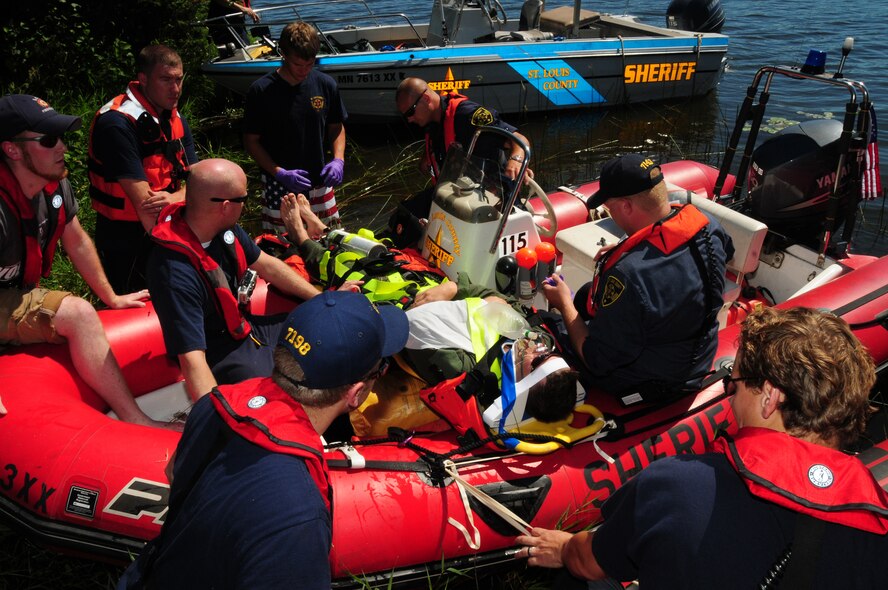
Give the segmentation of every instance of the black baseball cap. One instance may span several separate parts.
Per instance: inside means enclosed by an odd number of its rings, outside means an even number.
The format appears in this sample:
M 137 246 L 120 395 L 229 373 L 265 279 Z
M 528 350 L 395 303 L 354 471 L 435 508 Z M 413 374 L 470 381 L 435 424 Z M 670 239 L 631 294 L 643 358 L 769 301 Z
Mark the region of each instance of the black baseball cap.
M 599 207 L 608 199 L 630 196 L 650 189 L 664 180 L 660 167 L 652 158 L 637 154 L 628 154 L 608 161 L 603 167 L 599 180 L 599 190 L 587 200 L 587 207 L 591 209 Z
M 67 132 L 79 129 L 82 123 L 81 118 L 76 116 L 60 114 L 41 98 L 29 95 L 19 94 L 13 94 L 0 97 L 0 140 L 9 140 L 24 131 L 29 131 L 60 136 Z

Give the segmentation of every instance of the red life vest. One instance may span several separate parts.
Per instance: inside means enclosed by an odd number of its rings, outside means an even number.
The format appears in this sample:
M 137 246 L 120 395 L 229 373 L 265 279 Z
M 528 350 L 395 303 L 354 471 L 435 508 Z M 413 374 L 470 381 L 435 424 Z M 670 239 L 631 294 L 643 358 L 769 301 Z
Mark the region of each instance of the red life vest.
M 140 142 L 140 154 L 147 181 L 151 190 L 175 192 L 179 188 L 183 173 L 187 168 L 182 140 L 185 134 L 184 126 L 177 109 L 173 109 L 170 119 L 171 134 L 167 137 L 159 122 L 159 115 L 141 91 L 139 81 L 129 82 L 126 92 L 116 97 L 99 109 L 93 120 L 89 137 L 89 156 L 88 165 L 92 208 L 98 213 L 112 220 L 139 221 L 135 208 L 117 180 L 107 178 L 102 162 L 96 157 L 93 142 L 95 125 L 98 117 L 109 111 L 116 111 L 126 116 L 134 127 Z
M 250 334 L 251 327 L 241 312 L 237 299 L 230 287 L 224 272 L 216 261 L 209 256 L 194 233 L 184 220 L 185 202 L 178 202 L 169 205 L 161 211 L 158 221 L 151 233 L 152 238 L 161 246 L 185 255 L 204 281 L 220 315 L 224 320 L 229 334 L 236 340 L 242 340 Z M 236 280 L 239 282 L 248 267 L 245 254 L 241 245 L 235 237 L 229 247 L 237 266 Z
M 236 385 L 219 386 L 210 392 L 211 400 L 217 412 L 234 433 L 248 441 L 270 451 L 299 457 L 304 460 L 309 473 L 319 490 L 328 510 L 331 504 L 329 477 L 320 436 L 314 429 L 301 404 L 279 387 L 270 377 L 248 380 Z
M 618 263 L 624 254 L 632 250 L 641 243 L 646 241 L 665 254 L 669 254 L 690 241 L 709 223 L 709 219 L 695 207 L 691 205 L 673 205 L 674 212 L 666 218 L 639 230 L 619 243 L 616 247 L 605 253 L 597 263 L 593 280 L 586 301 L 586 310 L 590 317 L 594 317 L 597 310 L 596 297 L 601 276 Z
M 455 117 L 457 109 L 460 103 L 468 98 L 455 92 L 451 92 L 446 95 L 448 99 L 448 104 L 442 120 L 445 153 L 456 140 L 455 129 Z M 438 162 L 435 157 L 435 152 L 431 136 L 427 133 L 426 138 L 426 156 L 431 168 L 434 182 L 437 183 L 440 171 Z
M 457 377 L 443 381 L 420 392 L 420 397 L 429 408 L 448 422 L 460 436 L 464 436 L 470 440 L 480 440 L 486 438 L 489 434 L 488 428 L 483 420 L 482 411 L 476 396 L 459 388 L 467 376 L 465 372 Z M 494 441 L 485 445 L 488 449 L 502 451 L 503 447 L 499 446 Z
M 34 202 L 25 195 L 18 180 L 5 163 L 0 160 L 0 195 L 6 204 L 8 209 L 17 219 L 23 242 L 23 263 L 19 271 L 19 282 L 22 287 L 28 289 L 38 286 L 41 277 L 49 277 L 56 247 L 66 226 L 67 217 L 59 182 L 54 182 L 43 188 L 43 198 L 47 198 L 48 216 L 48 237 L 45 248 L 41 248 L 39 241 L 39 230 L 34 209 Z M 57 209 L 57 216 L 52 215 L 52 209 Z
M 725 455 L 753 495 L 791 510 L 822 520 L 879 534 L 888 533 L 888 494 L 877 483 L 868 469 L 857 459 L 835 450 L 798 439 L 787 434 L 764 428 L 747 427 L 740 430 L 733 439 L 726 437 L 715 439 L 713 449 Z
M 427 260 L 421 256 L 421 252 L 413 248 L 406 247 L 398 250 L 394 249 L 389 250 L 394 253 L 394 261 L 399 264 L 399 269 L 433 274 L 443 278 L 447 275 L 440 269 L 429 264 Z

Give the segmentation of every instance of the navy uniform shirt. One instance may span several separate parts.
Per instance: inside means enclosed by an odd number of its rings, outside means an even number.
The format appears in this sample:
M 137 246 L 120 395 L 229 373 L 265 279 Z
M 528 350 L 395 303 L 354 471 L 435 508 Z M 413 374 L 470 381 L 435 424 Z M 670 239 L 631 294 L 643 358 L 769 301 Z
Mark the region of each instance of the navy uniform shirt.
M 326 137 L 328 124 L 343 123 L 348 117 L 339 94 L 337 85 L 331 77 L 313 68 L 307 78 L 299 84 L 292 86 L 276 71 L 269 73 L 252 84 L 247 93 L 243 127 L 245 133 L 259 135 L 261 144 L 278 166 L 285 169 L 302 169 L 307 171 L 314 186 L 322 186 L 320 173 L 325 164 L 327 141 L 333 139 Z
M 168 516 L 149 579 L 152 588 L 177 589 L 211 588 L 218 590 L 249 588 L 268 590 L 299 588 L 318 590 L 330 588 L 331 571 L 328 559 L 332 539 L 331 518 L 323 499 L 303 460 L 295 456 L 270 452 L 232 433 L 219 451 L 219 432 L 227 427 L 217 413 L 209 396 L 204 396 L 192 409 L 176 453 L 170 504 L 182 502 L 177 514 Z M 141 588 L 144 563 L 142 556 L 130 566 L 119 583 L 118 589 Z M 215 455 L 201 474 L 205 458 Z M 199 478 L 192 487 L 186 486 L 199 474 Z
M 227 331 L 224 320 L 218 313 L 214 298 L 209 292 L 203 279 L 185 255 L 163 247 L 156 247 L 147 267 L 150 293 L 162 327 L 165 345 L 169 355 L 174 356 L 197 350 L 205 350 L 210 367 L 238 346 L 239 342 L 233 339 Z M 235 262 L 228 257 L 221 234 L 216 236 L 207 248 L 207 252 L 222 267 L 233 293 L 237 290 Z M 236 225 L 232 228 L 245 253 L 247 264 L 251 266 L 258 258 L 261 251 L 240 226 Z
M 718 325 L 715 314 L 722 304 L 725 264 L 733 255 L 733 246 L 729 237 L 718 222 L 710 218 L 708 229 L 715 267 L 712 271 L 719 286 L 707 310 L 704 281 L 688 243 L 667 255 L 645 240 L 623 255 L 618 262 L 600 277 L 596 301 L 599 307 L 595 316 L 588 324 L 589 336 L 584 342 L 582 355 L 596 385 L 614 394 L 627 393 L 639 384 L 652 381 L 664 383 L 672 388 L 697 387 L 701 379 L 711 366 L 717 346 Z M 700 231 L 694 239 L 704 260 L 708 258 L 705 241 Z M 701 332 L 706 343 L 695 357 Z
M 668 457 L 653 463 L 617 490 L 602 506 L 604 524 L 593 534 L 592 547 L 597 562 L 608 575 L 623 581 L 638 580 L 640 587 L 661 589 L 712 588 L 726 590 L 758 588 L 768 571 L 794 537 L 796 513 L 753 496 L 723 454 Z M 816 588 L 866 589 L 883 588 L 888 577 L 888 537 L 826 522 L 814 580 Z
M 516 132 L 517 128 L 503 121 L 497 111 L 489 109 L 470 100 L 466 99 L 457 106 L 454 122 L 455 141 L 461 145 L 464 151 L 468 152 L 471 141 L 478 128 L 484 126 L 491 126 L 511 132 Z M 500 135 L 492 133 L 481 133 L 473 153 L 474 158 L 488 161 L 500 175 L 508 157 L 503 148 L 506 138 Z M 427 126 L 426 131 L 431 139 L 435 158 L 440 168 L 444 161 L 448 146 L 444 146 L 443 120 L 442 123 L 431 123 Z M 441 97 L 441 107 L 446 115 L 449 99 L 446 95 Z M 481 164 L 486 170 L 488 165 L 482 162 Z

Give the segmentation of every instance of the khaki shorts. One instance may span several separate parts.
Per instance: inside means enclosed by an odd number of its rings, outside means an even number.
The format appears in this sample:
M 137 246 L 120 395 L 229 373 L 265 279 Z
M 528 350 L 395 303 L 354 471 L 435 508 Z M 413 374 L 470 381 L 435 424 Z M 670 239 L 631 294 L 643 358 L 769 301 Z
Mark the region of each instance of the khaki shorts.
M 64 343 L 65 339 L 57 334 L 53 320 L 64 298 L 73 293 L 62 291 L 52 291 L 40 288 L 36 288 L 28 291 L 16 289 L 0 289 L 0 344 Z

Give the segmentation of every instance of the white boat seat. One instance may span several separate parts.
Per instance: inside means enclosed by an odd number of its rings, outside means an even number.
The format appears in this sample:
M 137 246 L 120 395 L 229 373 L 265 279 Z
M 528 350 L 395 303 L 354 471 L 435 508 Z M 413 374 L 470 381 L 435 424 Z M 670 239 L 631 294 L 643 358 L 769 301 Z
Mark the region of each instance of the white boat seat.
M 727 270 L 737 275 L 736 283 L 741 283 L 744 275 L 755 271 L 758 266 L 762 247 L 768 230 L 767 225 L 760 221 L 708 199 L 702 198 L 696 198 L 692 197 L 687 200 L 702 211 L 718 220 L 732 240 L 735 251 L 733 257 L 726 263 Z
M 726 270 L 736 276 L 734 281 L 726 280 L 723 295 L 723 305 L 718 315 L 720 328 L 724 328 L 727 322 L 728 312 L 741 293 L 743 279 L 746 274 L 753 272 L 758 268 L 761 251 L 768 229 L 766 224 L 706 198 L 702 198 L 677 187 L 670 186 L 670 196 L 675 188 L 684 194 L 686 201 L 718 220 L 732 240 L 735 251 L 733 257 L 727 261 Z
M 595 256 L 604 245 L 617 243 L 624 233 L 610 217 L 578 225 L 559 231 L 556 235 L 556 248 L 563 253 L 561 273 L 566 283 L 575 291 L 588 282 L 592 280 L 595 266 Z

